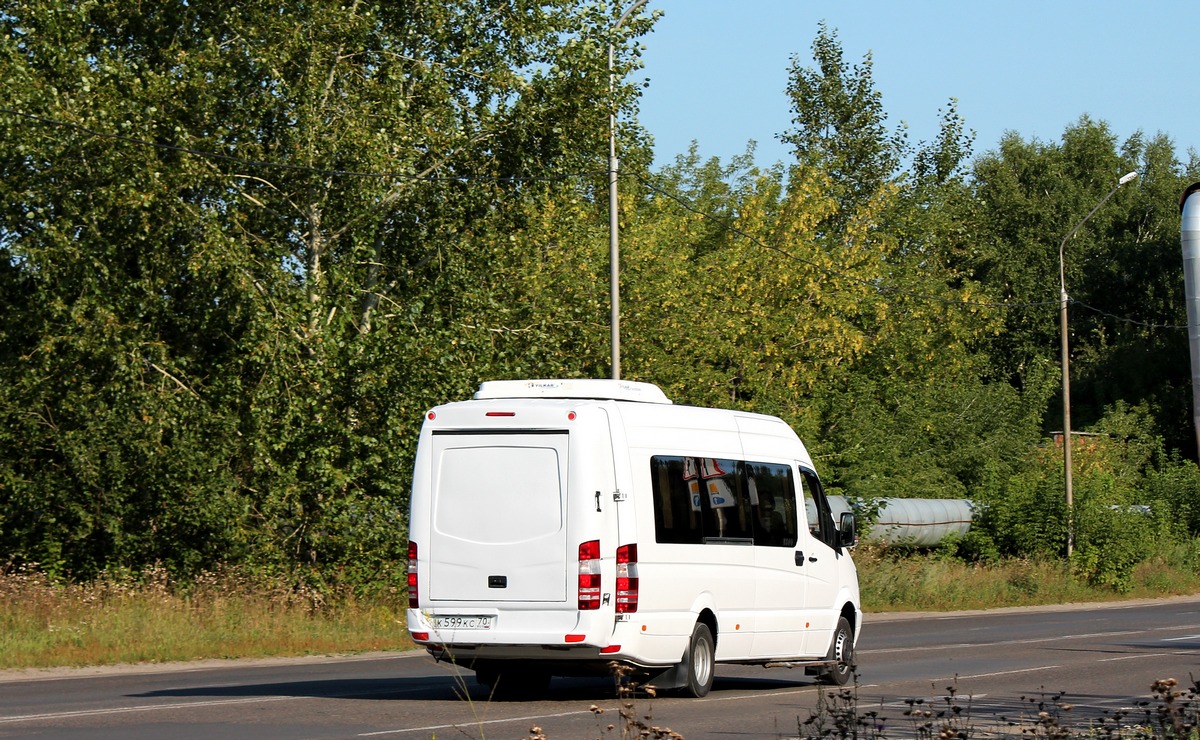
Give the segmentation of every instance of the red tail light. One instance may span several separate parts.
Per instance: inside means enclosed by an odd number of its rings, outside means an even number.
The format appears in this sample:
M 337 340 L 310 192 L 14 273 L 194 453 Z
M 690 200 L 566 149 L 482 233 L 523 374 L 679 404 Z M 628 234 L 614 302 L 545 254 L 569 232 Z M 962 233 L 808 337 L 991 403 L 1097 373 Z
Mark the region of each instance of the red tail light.
M 629 544 L 618 548 L 616 558 L 616 613 L 632 613 L 638 611 L 639 581 L 637 563 L 637 544 Z
M 412 609 L 417 609 L 419 602 L 418 575 L 417 571 L 418 557 L 418 548 L 416 543 L 409 541 L 408 548 L 407 583 L 408 597 L 408 606 Z
M 597 539 L 579 544 L 578 610 L 598 610 L 600 606 L 601 584 L 600 559 L 600 544 Z

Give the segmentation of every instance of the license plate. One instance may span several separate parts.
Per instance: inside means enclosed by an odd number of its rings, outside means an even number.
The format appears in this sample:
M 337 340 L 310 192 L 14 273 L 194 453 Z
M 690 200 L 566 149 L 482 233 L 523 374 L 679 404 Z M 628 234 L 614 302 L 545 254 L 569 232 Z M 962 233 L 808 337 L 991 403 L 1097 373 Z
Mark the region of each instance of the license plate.
M 433 621 L 435 630 L 489 630 L 493 627 L 495 617 L 490 615 L 448 615 L 444 616 L 435 616 Z

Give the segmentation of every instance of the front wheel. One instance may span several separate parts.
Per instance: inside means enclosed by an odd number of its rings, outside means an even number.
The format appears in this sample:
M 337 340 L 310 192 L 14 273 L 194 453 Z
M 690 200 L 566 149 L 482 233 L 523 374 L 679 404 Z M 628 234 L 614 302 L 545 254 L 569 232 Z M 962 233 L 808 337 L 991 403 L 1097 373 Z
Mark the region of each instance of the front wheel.
M 697 698 L 703 697 L 709 693 L 715 676 L 715 644 L 709 626 L 699 621 L 694 628 L 685 659 L 687 671 L 687 681 L 684 688 L 687 694 Z
M 821 674 L 820 679 L 823 683 L 840 686 L 845 685 L 849 680 L 854 671 L 854 646 L 853 633 L 848 620 L 844 617 L 840 617 L 837 624 L 833 639 L 827 659 L 835 662 L 834 666 Z

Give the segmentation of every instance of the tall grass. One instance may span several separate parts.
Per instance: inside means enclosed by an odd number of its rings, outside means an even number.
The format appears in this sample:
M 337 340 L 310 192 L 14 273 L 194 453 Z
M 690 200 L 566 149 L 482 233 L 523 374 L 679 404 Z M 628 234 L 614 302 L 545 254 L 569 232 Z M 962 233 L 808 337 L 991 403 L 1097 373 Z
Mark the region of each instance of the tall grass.
M 869 545 L 857 547 L 854 556 L 859 572 L 862 605 L 866 612 L 907 611 L 943 611 L 1159 597 L 1200 592 L 1200 561 L 1191 543 L 1168 548 L 1138 565 L 1132 572 L 1132 586 L 1127 592 L 1090 585 L 1064 560 L 1012 558 L 985 563 L 972 563 L 938 553 L 902 553 Z
M 186 583 L 174 582 L 161 567 L 137 573 L 110 573 L 87 583 L 56 583 L 34 568 L 0 568 L 0 669 L 302 655 L 413 648 L 404 621 L 406 595 L 388 592 L 363 597 L 350 589 L 323 589 L 236 571 L 205 575 Z M 1061 560 L 1011 559 L 976 565 L 941 553 L 907 553 L 865 544 L 858 547 L 854 555 L 859 571 L 863 607 L 867 612 L 956 610 L 1175 595 L 1200 591 L 1200 545 L 1192 543 L 1167 549 L 1137 567 L 1128 593 L 1090 586 Z
M 110 574 L 89 583 L 55 583 L 33 568 L 0 570 L 0 669 L 193 660 L 204 658 L 264 657 L 411 648 L 403 620 L 402 594 L 362 598 L 349 591 L 326 593 L 307 587 L 256 579 L 237 573 L 203 576 L 187 584 L 174 583 L 160 567 L 138 574 Z

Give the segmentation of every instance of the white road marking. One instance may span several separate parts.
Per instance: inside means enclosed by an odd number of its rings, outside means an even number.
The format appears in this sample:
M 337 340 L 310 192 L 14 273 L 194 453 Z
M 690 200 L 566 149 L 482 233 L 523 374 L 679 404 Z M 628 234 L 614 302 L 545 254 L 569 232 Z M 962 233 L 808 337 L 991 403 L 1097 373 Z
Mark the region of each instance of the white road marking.
M 181 709 L 196 707 L 206 707 L 300 699 L 304 697 L 284 696 L 273 696 L 236 699 L 204 701 L 168 704 L 146 705 L 87 710 L 79 710 L 4 717 L 0 718 L 0 723 L 10 723 L 107 715 L 135 712 Z
M 527 716 L 445 724 L 420 727 L 394 729 L 361 734 L 357 737 L 365 737 L 416 732 L 433 732 L 440 730 L 479 726 L 509 722 L 534 721 L 593 713 L 591 710 L 584 710 L 551 714 Z M 688 703 L 711 703 L 753 699 L 760 699 L 766 696 L 775 697 L 816 692 L 820 687 L 814 685 L 794 689 L 764 692 L 760 691 L 729 696 L 707 696 L 701 699 L 689 699 Z M 606 711 L 619 711 L 619 706 L 607 707 Z M 858 688 L 867 688 L 874 685 L 862 685 Z
M 970 675 L 960 675 L 956 677 L 958 680 L 980 678 L 1040 671 L 1060 668 L 1063 666 L 1057 665 L 1049 665 L 1029 668 Z M 934 680 L 938 681 L 953 680 L 944 678 Z
M 1098 662 L 1113 662 L 1133 659 L 1155 657 L 1159 657 L 1177 655 L 1185 655 L 1189 653 L 1147 653 L 1145 654 L 1129 655 L 1112 658 L 1103 659 L 1099 659 Z
M 1110 632 L 1088 633 L 1069 635 L 1058 635 L 1049 637 L 974 643 L 960 643 L 948 645 L 928 645 L 900 648 L 888 648 L 857 651 L 861 654 L 891 653 L 955 649 L 1009 645 L 1032 644 L 1078 639 L 1086 639 L 1102 637 L 1110 637 L 1143 634 L 1147 630 L 1127 630 Z
M 196 707 L 206 707 L 273 702 L 291 700 L 305 700 L 313 698 L 304 696 L 266 696 L 202 701 L 139 705 L 134 706 L 84 710 L 78 710 L 0 717 L 0 724 L 110 715 L 125 713 L 188 709 Z M 417 693 L 428 689 L 415 688 L 406 690 L 389 689 L 367 692 L 357 691 L 342 695 L 330 694 L 317 698 L 343 698 L 366 695 L 381 694 L 396 694 Z
M 592 710 L 581 710 L 569 712 L 498 719 L 436 725 L 421 727 L 397 729 L 358 734 L 358 737 L 368 737 L 415 732 L 435 732 L 439 730 L 453 729 L 465 727 L 480 727 L 488 725 L 511 722 L 534 721 L 580 715 L 590 714 Z

